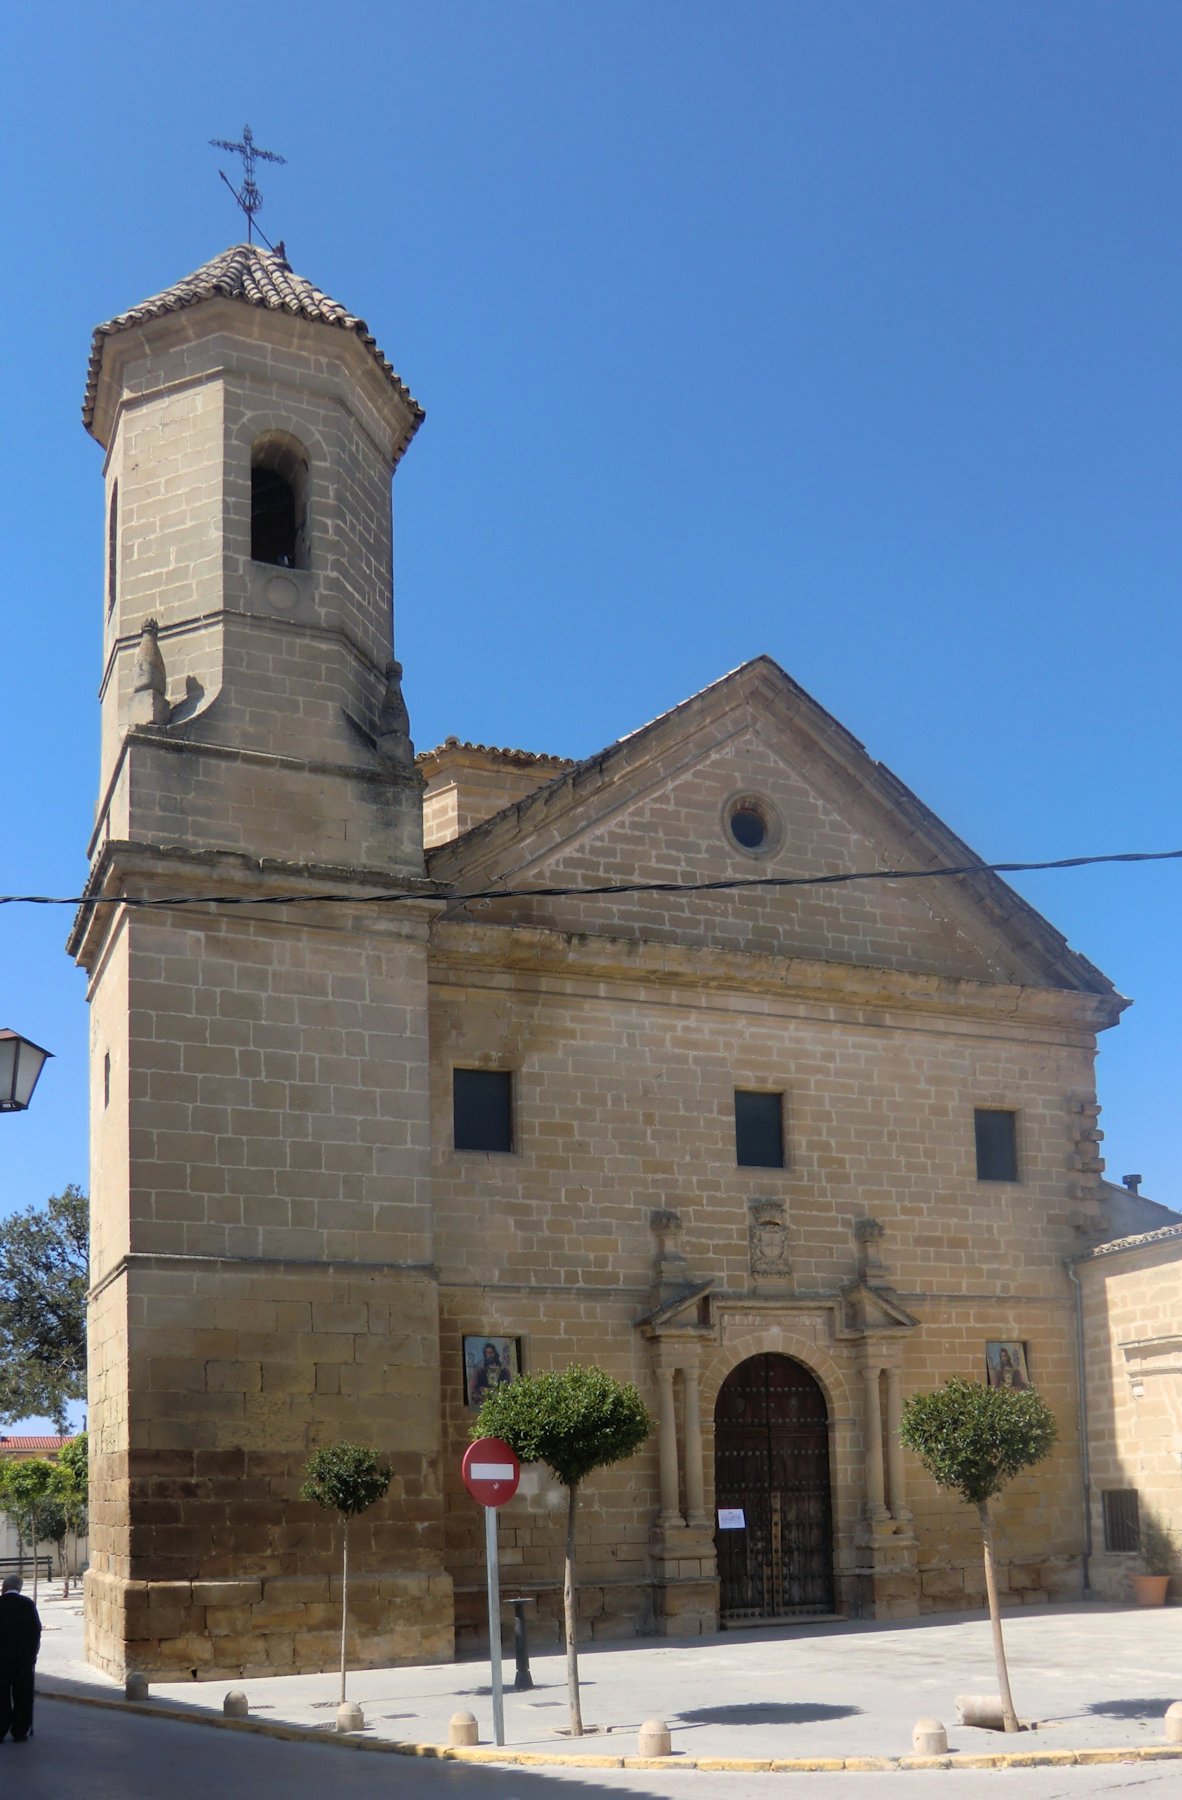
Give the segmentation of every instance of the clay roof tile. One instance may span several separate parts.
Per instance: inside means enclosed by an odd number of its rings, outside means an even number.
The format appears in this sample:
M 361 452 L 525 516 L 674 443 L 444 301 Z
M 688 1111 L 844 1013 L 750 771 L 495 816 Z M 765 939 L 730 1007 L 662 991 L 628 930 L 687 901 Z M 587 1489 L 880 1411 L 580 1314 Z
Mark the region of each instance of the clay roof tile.
M 424 417 L 423 409 L 410 393 L 380 349 L 365 322 L 292 269 L 283 254 L 252 243 L 233 246 L 172 286 L 98 326 L 93 334 L 82 420 L 88 430 L 92 429 L 105 338 L 212 298 L 222 297 L 271 310 L 279 310 L 355 333 L 395 390 L 412 411 L 414 422 L 406 442 Z

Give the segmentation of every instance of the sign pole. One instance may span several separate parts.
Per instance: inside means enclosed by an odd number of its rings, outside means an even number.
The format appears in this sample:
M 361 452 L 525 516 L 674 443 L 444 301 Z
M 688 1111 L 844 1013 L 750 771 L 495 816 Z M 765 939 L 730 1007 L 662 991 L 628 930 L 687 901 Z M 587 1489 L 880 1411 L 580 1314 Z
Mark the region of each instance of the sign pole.
M 492 1699 L 494 1738 L 496 1746 L 504 1746 L 504 1724 L 500 1620 L 499 1567 L 497 1528 L 497 1511 L 495 1507 L 485 1506 L 485 1523 Z
M 511 1500 L 517 1491 L 520 1477 L 520 1463 L 512 1447 L 497 1437 L 482 1437 L 470 1443 L 462 1459 L 461 1474 L 468 1492 L 485 1509 L 485 1523 L 492 1702 L 495 1744 L 500 1748 L 505 1742 L 502 1674 L 497 1509 Z

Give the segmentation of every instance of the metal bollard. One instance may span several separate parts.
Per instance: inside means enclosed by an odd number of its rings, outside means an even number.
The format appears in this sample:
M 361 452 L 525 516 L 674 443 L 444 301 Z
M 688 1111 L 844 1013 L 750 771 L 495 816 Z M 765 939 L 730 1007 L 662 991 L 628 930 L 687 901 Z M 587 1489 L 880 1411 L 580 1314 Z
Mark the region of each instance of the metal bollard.
M 525 1691 L 533 1688 L 534 1683 L 530 1672 L 527 1629 L 524 1611 L 525 1606 L 536 1603 L 535 1598 L 530 1596 L 506 1597 L 506 1603 L 514 1608 L 514 1636 L 515 1668 L 514 1690 Z

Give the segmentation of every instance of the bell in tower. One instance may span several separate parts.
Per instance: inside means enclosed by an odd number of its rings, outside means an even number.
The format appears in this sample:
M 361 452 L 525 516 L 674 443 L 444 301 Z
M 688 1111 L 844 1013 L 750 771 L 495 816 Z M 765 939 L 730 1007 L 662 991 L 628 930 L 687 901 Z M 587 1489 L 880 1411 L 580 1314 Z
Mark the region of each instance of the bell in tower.
M 90 882 L 70 945 L 90 977 L 92 1082 L 91 1565 L 87 1589 L 88 1655 L 110 1672 L 210 1676 L 330 1665 L 338 1652 L 325 1609 L 336 1560 L 329 1523 L 297 1495 L 309 1451 L 342 1439 L 397 1453 L 395 1483 L 357 1538 L 354 1662 L 379 1664 L 451 1653 L 451 1585 L 441 1572 L 437 1291 L 430 1231 L 425 938 L 438 904 L 424 874 L 419 782 L 393 649 L 391 475 L 423 416 L 360 319 L 293 272 L 283 255 L 246 243 L 96 330 L 83 417 L 107 455 L 101 769 Z M 395 907 L 367 903 L 391 886 L 408 896 Z

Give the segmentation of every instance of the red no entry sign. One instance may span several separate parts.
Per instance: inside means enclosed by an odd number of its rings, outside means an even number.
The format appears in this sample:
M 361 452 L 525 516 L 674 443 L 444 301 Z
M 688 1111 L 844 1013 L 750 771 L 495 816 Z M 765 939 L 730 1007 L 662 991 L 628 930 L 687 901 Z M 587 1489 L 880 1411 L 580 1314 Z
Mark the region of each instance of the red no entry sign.
M 462 1476 L 467 1489 L 478 1502 L 488 1508 L 497 1508 L 508 1502 L 516 1493 L 520 1476 L 520 1466 L 517 1456 L 507 1443 L 495 1437 L 487 1437 L 473 1441 L 465 1452 L 462 1463 Z

